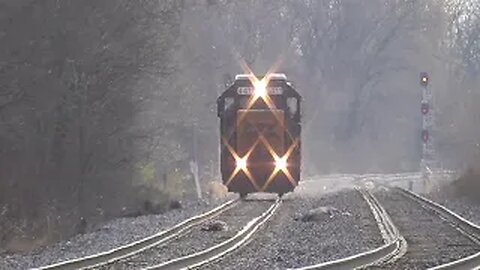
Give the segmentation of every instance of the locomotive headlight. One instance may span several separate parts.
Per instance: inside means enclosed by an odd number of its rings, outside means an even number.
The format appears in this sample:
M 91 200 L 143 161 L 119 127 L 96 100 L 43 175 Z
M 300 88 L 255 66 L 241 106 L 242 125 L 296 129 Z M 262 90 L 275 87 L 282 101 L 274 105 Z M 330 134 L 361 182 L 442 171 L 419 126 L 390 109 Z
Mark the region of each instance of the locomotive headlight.
M 245 171 L 247 168 L 247 157 L 243 157 L 245 158 L 240 158 L 236 159 L 236 163 L 237 169 Z
M 267 92 L 267 82 L 263 79 L 261 80 L 257 80 L 254 82 L 254 86 L 255 96 L 264 98 L 266 96 Z
M 276 158 L 275 162 L 275 166 L 277 170 L 284 171 L 287 169 L 287 157 L 283 157 L 279 158 Z

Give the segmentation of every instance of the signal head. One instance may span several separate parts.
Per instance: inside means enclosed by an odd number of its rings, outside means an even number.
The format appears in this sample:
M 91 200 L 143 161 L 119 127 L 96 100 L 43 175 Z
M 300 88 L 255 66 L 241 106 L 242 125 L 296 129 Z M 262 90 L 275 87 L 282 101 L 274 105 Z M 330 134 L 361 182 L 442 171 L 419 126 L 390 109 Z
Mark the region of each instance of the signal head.
M 420 84 L 425 87 L 428 85 L 429 78 L 428 73 L 424 72 L 421 72 L 420 75 Z

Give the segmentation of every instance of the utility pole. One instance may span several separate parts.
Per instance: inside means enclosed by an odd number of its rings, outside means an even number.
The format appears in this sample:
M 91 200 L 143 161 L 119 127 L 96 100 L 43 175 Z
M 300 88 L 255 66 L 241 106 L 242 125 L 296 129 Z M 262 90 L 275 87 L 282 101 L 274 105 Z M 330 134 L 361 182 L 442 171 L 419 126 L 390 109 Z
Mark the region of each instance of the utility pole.
M 422 146 L 421 169 L 422 177 L 424 181 L 424 186 L 425 190 L 429 189 L 429 185 L 430 177 L 432 173 L 432 169 L 436 166 L 436 158 L 433 139 L 432 132 L 434 128 L 434 112 L 432 104 L 433 102 L 431 89 L 429 87 L 429 75 L 425 72 L 420 72 L 420 83 L 422 94 L 421 106 L 422 120 L 422 134 L 421 132 Z
M 193 159 L 190 163 L 190 168 L 193 175 L 198 199 L 202 199 L 202 195 L 201 188 L 199 181 L 198 162 L 198 154 L 197 135 L 196 126 L 194 123 L 192 127 L 193 141 Z

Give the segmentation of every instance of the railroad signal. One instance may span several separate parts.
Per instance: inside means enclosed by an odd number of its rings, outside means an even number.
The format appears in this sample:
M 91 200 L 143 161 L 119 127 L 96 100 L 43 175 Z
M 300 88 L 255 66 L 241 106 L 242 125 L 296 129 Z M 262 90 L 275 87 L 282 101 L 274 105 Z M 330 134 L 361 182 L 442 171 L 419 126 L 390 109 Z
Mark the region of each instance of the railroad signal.
M 428 73 L 424 72 L 421 72 L 420 75 L 420 84 L 425 87 L 428 85 L 429 79 Z
M 429 110 L 429 104 L 425 102 L 424 101 L 421 105 L 421 111 L 423 115 L 424 115 L 428 114 Z
M 431 130 L 435 130 L 434 123 L 434 110 L 432 101 L 432 93 L 430 87 L 428 87 L 429 83 L 429 74 L 426 72 L 420 72 L 419 76 L 419 80 L 420 90 L 422 93 L 421 105 L 422 121 L 422 128 L 420 136 L 423 144 L 422 150 L 421 165 L 422 177 L 424 180 L 424 187 L 428 189 L 428 184 L 429 178 L 432 172 L 430 168 L 437 166 L 437 161 L 435 153 L 433 138 L 434 133 L 430 134 Z

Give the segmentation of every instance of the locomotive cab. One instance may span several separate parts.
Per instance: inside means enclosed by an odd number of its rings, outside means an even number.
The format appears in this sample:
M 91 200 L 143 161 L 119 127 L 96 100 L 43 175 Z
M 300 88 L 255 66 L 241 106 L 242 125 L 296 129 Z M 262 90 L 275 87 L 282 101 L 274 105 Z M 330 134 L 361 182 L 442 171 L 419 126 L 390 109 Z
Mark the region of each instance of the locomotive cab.
M 234 82 L 217 100 L 217 114 L 220 119 L 220 133 L 221 167 L 222 181 L 229 191 L 238 193 L 242 196 L 255 192 L 266 192 L 283 194 L 294 190 L 300 179 L 300 167 L 301 97 L 288 81 L 284 74 L 269 74 L 260 78 L 250 75 L 237 75 Z

